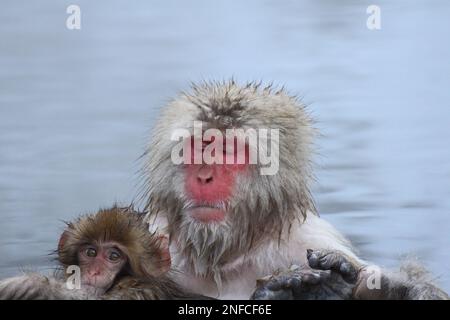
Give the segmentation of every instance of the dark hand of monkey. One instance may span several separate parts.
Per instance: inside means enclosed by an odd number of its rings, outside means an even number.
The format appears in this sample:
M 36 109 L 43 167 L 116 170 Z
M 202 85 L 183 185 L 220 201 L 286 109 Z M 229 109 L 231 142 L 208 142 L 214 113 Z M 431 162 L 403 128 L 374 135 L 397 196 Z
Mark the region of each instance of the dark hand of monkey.
M 321 270 L 329 270 L 342 276 L 343 279 L 350 283 L 355 284 L 358 278 L 359 271 L 360 267 L 349 259 L 343 254 L 341 252 L 328 250 L 317 250 L 307 249 L 307 255 L 308 263 L 311 268 Z
M 391 300 L 420 299 L 449 299 L 449 296 L 443 291 L 433 284 L 428 272 L 419 264 L 412 262 L 405 263 L 398 272 L 390 272 L 373 265 L 371 266 L 364 266 L 352 261 L 339 251 L 321 250 L 308 250 L 307 256 L 310 267 L 321 270 L 328 270 L 339 274 L 350 284 L 354 284 L 352 292 L 351 299 L 387 299 Z
M 293 299 L 298 300 L 339 300 L 351 298 L 354 285 L 348 283 L 337 273 L 330 271 L 313 270 L 309 268 L 291 268 L 289 271 L 266 277 L 257 281 L 257 288 L 250 299 L 257 300 L 289 300 Z
M 391 300 L 418 299 L 449 299 L 447 294 L 432 283 L 428 273 L 422 266 L 415 263 L 410 263 L 404 264 L 399 272 L 388 272 L 376 266 L 364 266 L 352 261 L 342 253 L 338 251 L 322 250 L 307 250 L 308 263 L 311 268 L 322 270 L 328 270 L 333 273 L 339 274 L 345 281 L 348 285 L 348 288 L 353 288 L 351 295 L 346 298 L 351 299 L 387 299 Z M 334 286 L 333 281 L 326 284 Z
M 309 267 L 292 267 L 290 270 L 258 280 L 257 284 L 257 288 L 251 299 L 262 300 L 285 299 L 314 300 L 334 300 L 351 299 L 358 275 L 358 271 L 355 265 L 351 263 L 344 255 L 338 252 L 308 250 L 307 255 Z

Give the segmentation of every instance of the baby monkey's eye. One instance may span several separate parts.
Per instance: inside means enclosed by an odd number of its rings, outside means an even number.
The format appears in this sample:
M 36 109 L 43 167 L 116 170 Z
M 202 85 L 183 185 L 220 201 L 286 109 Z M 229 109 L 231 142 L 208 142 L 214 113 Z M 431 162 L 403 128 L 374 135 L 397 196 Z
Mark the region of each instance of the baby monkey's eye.
M 93 248 L 87 248 L 85 251 L 86 256 L 91 257 L 96 257 L 97 255 L 97 251 Z
M 112 251 L 109 255 L 108 259 L 111 261 L 116 261 L 120 259 L 121 257 L 120 253 L 116 251 Z

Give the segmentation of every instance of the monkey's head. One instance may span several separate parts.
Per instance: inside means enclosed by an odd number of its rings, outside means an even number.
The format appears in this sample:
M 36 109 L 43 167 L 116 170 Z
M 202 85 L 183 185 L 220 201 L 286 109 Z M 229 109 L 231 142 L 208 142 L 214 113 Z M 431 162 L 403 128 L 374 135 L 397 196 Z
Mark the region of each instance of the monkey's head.
M 170 266 L 170 260 L 163 247 L 163 240 L 156 237 L 149 233 L 147 224 L 143 220 L 143 214 L 137 213 L 131 208 L 120 208 L 116 206 L 110 209 L 101 210 L 95 214 L 85 215 L 68 224 L 60 239 L 58 247 L 58 260 L 66 268 L 72 265 L 79 266 L 81 271 L 81 281 L 82 285 L 93 287 L 99 291 L 107 291 L 118 277 L 127 275 L 137 278 L 147 278 L 151 276 L 157 276 L 163 272 L 167 271 Z
M 295 218 L 302 219 L 308 210 L 315 211 L 308 186 L 311 175 L 310 165 L 311 143 L 314 135 L 310 120 L 301 103 L 281 90 L 276 90 L 253 83 L 241 86 L 231 81 L 226 83 L 208 83 L 193 86 L 191 92 L 182 94 L 168 105 L 157 123 L 146 155 L 145 172 L 146 179 L 144 197 L 149 200 L 147 210 L 153 214 L 162 214 L 168 217 L 171 241 L 175 241 L 187 260 L 198 274 L 208 274 L 223 262 L 243 254 L 253 246 L 257 245 L 290 225 Z

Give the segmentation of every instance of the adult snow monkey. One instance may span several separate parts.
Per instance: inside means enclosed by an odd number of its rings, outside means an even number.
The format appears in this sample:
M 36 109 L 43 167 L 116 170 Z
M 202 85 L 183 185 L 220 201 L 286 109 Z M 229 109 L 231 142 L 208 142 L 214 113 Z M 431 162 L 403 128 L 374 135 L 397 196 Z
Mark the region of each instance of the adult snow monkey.
M 448 295 L 429 281 L 426 273 L 420 266 L 406 265 L 397 272 L 380 271 L 378 275 L 372 271 L 377 269 L 356 256 L 348 240 L 327 222 L 318 216 L 309 188 L 311 177 L 311 150 L 315 131 L 302 103 L 284 91 L 252 82 L 242 86 L 233 81 L 194 84 L 189 93 L 182 93 L 164 109 L 154 129 L 148 149 L 144 155 L 144 187 L 142 195 L 147 201 L 148 221 L 169 236 L 172 265 L 179 270 L 176 281 L 183 286 L 199 294 L 226 299 L 270 299 L 283 298 L 320 299 L 325 298 L 354 299 L 448 299 Z

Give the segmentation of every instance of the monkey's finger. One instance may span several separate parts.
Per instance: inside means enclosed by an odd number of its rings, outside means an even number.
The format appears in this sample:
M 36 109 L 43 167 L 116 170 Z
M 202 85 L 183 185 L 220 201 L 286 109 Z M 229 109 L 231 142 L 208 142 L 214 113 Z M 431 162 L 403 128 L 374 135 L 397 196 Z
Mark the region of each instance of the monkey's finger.
M 297 271 L 278 276 L 273 276 L 265 280 L 260 280 L 265 282 L 263 283 L 259 282 L 259 286 L 271 291 L 290 290 L 301 290 L 305 286 L 316 285 L 324 281 L 330 277 L 330 271 L 314 270 L 300 270 L 302 271 Z
M 274 291 L 288 289 L 292 288 L 294 286 L 299 286 L 301 283 L 301 278 L 300 274 L 296 273 L 295 273 L 291 275 L 284 275 L 276 277 L 272 277 L 266 284 L 265 287 L 270 290 Z
M 331 275 L 330 271 L 328 270 L 312 270 L 314 271 L 304 273 L 301 278 L 303 284 L 314 285 L 321 283 L 329 279 Z
M 251 298 L 253 300 L 292 300 L 293 298 L 292 290 L 283 289 L 279 290 L 271 290 L 266 287 L 264 287 L 256 289 Z
M 307 257 L 309 265 L 312 268 L 322 270 L 331 270 L 338 273 L 342 275 L 345 280 L 353 283 L 357 280 L 358 274 L 358 270 L 357 266 L 352 263 L 345 255 L 340 252 L 336 251 L 321 250 L 317 250 L 307 249 Z
M 282 281 L 275 276 L 268 276 L 257 280 L 257 287 L 251 298 L 253 300 L 277 300 L 292 299 L 292 293 L 290 293 L 291 290 L 285 288 Z

